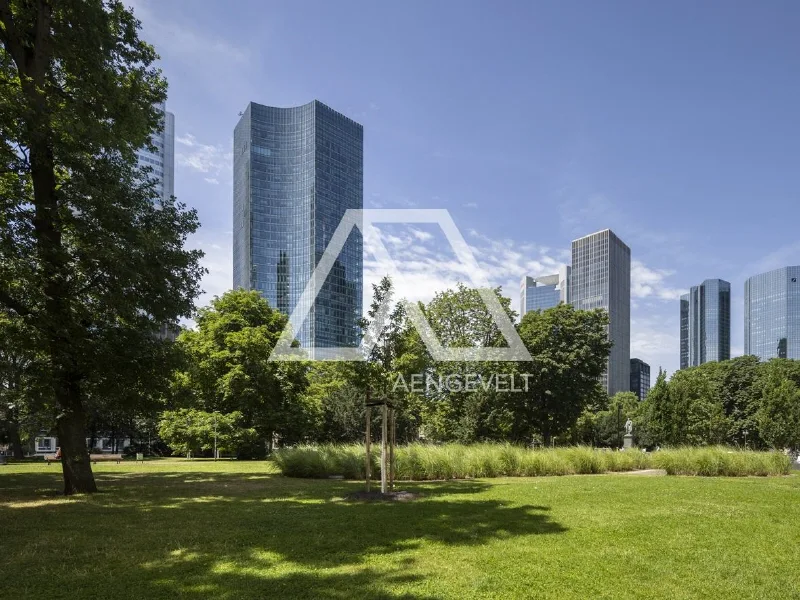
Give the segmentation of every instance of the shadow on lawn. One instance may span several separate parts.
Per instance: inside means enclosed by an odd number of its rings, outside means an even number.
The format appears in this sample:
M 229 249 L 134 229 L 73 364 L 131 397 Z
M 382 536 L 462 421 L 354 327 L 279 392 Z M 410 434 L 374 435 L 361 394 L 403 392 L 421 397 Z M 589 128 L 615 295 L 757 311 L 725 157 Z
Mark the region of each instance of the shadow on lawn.
M 90 589 L 110 596 L 127 579 L 140 597 L 206 597 L 351 598 L 430 598 L 391 592 L 397 585 L 411 585 L 435 574 L 422 565 L 415 567 L 410 552 L 424 544 L 467 546 L 515 536 L 562 533 L 567 529 L 550 519 L 545 506 L 511 506 L 481 496 L 491 485 L 479 481 L 402 484 L 400 488 L 422 493 L 424 498 L 408 503 L 363 503 L 342 501 L 343 496 L 364 486 L 357 482 L 291 479 L 254 473 L 129 473 L 110 472 L 97 474 L 102 493 L 68 502 L 58 501 L 40 489 L 52 476 L 16 475 L 4 477 L 0 486 L 0 522 L 17 524 L 8 530 L 13 569 L 13 548 L 26 542 L 32 530 L 46 538 L 50 556 L 69 554 L 86 567 L 78 571 L 46 565 L 38 571 L 58 589 Z M 125 533 L 119 556 L 106 554 L 104 561 L 97 561 L 97 541 L 115 539 Z M 29 493 L 16 493 L 23 484 Z

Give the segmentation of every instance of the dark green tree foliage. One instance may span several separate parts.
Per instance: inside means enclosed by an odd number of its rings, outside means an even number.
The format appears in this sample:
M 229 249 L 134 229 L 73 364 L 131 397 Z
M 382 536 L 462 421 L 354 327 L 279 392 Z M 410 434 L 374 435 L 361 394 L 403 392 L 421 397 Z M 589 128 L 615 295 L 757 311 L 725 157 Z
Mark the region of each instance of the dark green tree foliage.
M 788 448 L 794 451 L 800 450 L 800 362 L 783 359 L 775 359 L 765 365 L 764 374 L 760 383 L 761 401 L 754 419 L 757 424 L 760 437 L 770 446 L 776 448 Z
M 640 443 L 645 446 L 656 446 L 663 443 L 669 434 L 672 421 L 675 416 L 671 410 L 669 398 L 669 388 L 666 371 L 660 369 L 655 383 L 651 388 L 639 409 L 639 425 L 644 430 L 640 436 Z
M 416 332 L 407 331 L 405 351 L 399 363 L 405 373 L 404 380 L 408 385 L 412 374 L 424 375 L 424 393 L 409 401 L 417 405 L 424 435 L 432 440 L 470 442 L 489 439 L 502 439 L 510 431 L 512 416 L 502 398 L 504 392 L 497 392 L 496 377 L 507 378 L 514 372 L 514 364 L 509 362 L 463 362 L 459 361 L 437 362 L 432 360 Z M 483 301 L 478 290 L 458 284 L 456 288 L 437 293 L 427 305 L 421 306 L 423 313 L 440 343 L 445 347 L 474 348 L 507 346 L 507 342 Z M 500 287 L 492 290 L 512 322 L 516 315 L 510 306 L 510 299 L 502 297 Z M 467 391 L 465 383 L 468 376 L 482 383 Z
M 210 451 L 216 446 L 218 453 L 237 452 L 251 445 L 257 436 L 255 430 L 244 425 L 243 415 L 236 411 L 227 414 L 206 412 L 194 409 L 180 409 L 173 411 L 164 411 L 159 422 L 158 432 L 162 440 L 168 444 L 175 454 L 184 454 L 188 456 Z
M 373 298 L 366 317 L 361 319 L 358 324 L 361 331 L 362 341 L 362 348 L 365 354 L 363 362 L 353 362 L 348 365 L 352 368 L 354 382 L 371 393 L 391 399 L 393 363 L 397 357 L 398 347 L 403 331 L 405 317 L 404 302 L 395 302 L 393 285 L 389 276 L 384 276 L 378 284 L 373 284 Z
M 0 443 L 10 444 L 14 457 L 20 458 L 24 456 L 23 443 L 31 440 L 40 430 L 53 428 L 54 408 L 49 400 L 48 389 L 42 385 L 42 361 L 37 355 L 24 321 L 12 314 L 0 312 Z
M 344 377 L 352 384 L 342 388 L 339 393 L 331 397 L 323 404 L 328 424 L 332 415 L 331 409 L 337 409 L 341 418 L 341 411 L 347 407 L 358 408 L 363 431 L 366 419 L 366 402 L 386 400 L 394 404 L 397 431 L 400 439 L 406 439 L 410 423 L 413 419 L 407 396 L 394 385 L 397 375 L 402 369 L 402 359 L 407 344 L 408 326 L 405 309 L 405 301 L 396 301 L 394 285 L 388 276 L 384 276 L 378 284 L 373 284 L 373 297 L 366 317 L 358 322 L 362 337 L 361 346 L 365 361 L 342 363 Z M 376 435 L 380 430 L 381 412 L 372 410 L 373 431 Z M 356 389 L 361 391 L 361 402 L 357 399 Z M 349 420 L 354 423 L 353 414 Z
M 643 430 L 642 442 L 646 445 L 721 444 L 743 445 L 746 437 L 749 447 L 797 448 L 799 444 L 794 435 L 797 417 L 794 386 L 800 385 L 800 362 L 780 358 L 762 364 L 754 356 L 744 356 L 727 361 L 710 363 L 676 372 L 668 382 L 665 373 L 660 373 L 656 383 L 641 406 L 639 421 Z
M 354 381 L 352 366 L 344 362 L 334 361 L 316 361 L 310 363 L 306 374 L 308 383 L 304 393 L 303 401 L 316 416 L 313 430 L 310 434 L 315 441 L 324 442 L 353 442 L 364 439 L 365 412 L 364 389 Z
M 599 379 L 605 369 L 611 346 L 606 333 L 608 322 L 607 312 L 600 310 L 586 311 L 576 310 L 572 306 L 562 304 L 554 308 L 526 313 L 519 326 L 519 333 L 534 361 L 515 364 L 519 375 L 528 374 L 528 391 L 521 394 L 505 394 L 506 406 L 511 416 L 509 438 L 520 441 L 531 441 L 535 435 L 548 445 L 553 437 L 564 435 L 574 426 L 585 409 L 602 403 L 604 394 L 600 388 Z
M 305 439 L 315 430 L 319 412 L 306 394 L 308 363 L 297 361 L 268 361 L 270 355 L 288 321 L 288 316 L 271 307 L 257 291 L 235 290 L 214 299 L 209 307 L 201 309 L 197 318 L 197 329 L 183 332 L 176 343 L 185 355 L 184 367 L 176 372 L 173 385 L 173 402 L 177 405 L 212 412 L 228 413 L 241 412 L 245 426 L 255 428 L 263 451 L 270 451 L 275 437 L 282 443 L 293 443 Z
M 582 443 L 590 443 L 595 446 L 604 447 L 621 447 L 623 442 L 624 424 L 629 418 L 634 424 L 634 443 L 640 443 L 642 436 L 642 429 L 639 416 L 640 408 L 640 401 L 634 392 L 621 392 L 616 394 L 609 400 L 607 408 L 595 411 L 587 410 L 580 418 L 577 426 L 581 431 L 570 441 Z
M 198 229 L 197 215 L 172 200 L 162 200 L 149 177 L 136 168 L 136 150 L 149 143 L 162 118 L 154 105 L 165 99 L 166 83 L 152 63 L 157 57 L 153 48 L 138 38 L 139 23 L 120 1 L 108 0 L 0 0 L 0 76 L 3 88 L 0 103 L 0 308 L 26 323 L 37 354 L 41 354 L 52 401 L 58 412 L 56 428 L 63 453 L 64 493 L 96 491 L 85 445 L 87 400 L 101 405 L 118 382 L 146 387 L 150 381 L 165 377 L 167 369 L 129 369 L 136 360 L 146 364 L 161 347 L 153 334 L 163 322 L 175 326 L 180 317 L 191 315 L 202 271 L 198 263 L 201 253 L 183 249 L 186 236 Z M 108 362 L 126 348 L 125 365 Z

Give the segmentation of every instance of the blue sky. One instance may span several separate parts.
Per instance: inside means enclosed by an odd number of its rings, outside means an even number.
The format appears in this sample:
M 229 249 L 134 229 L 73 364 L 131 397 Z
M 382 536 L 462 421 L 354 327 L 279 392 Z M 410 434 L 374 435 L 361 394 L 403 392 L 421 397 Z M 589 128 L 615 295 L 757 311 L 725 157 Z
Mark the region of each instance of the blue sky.
M 707 278 L 725 278 L 733 285 L 732 354 L 743 353 L 742 289 L 747 276 L 800 260 L 800 2 L 486 2 L 445 0 L 401 3 L 325 2 L 135 0 L 132 4 L 143 25 L 143 37 L 157 46 L 170 87 L 168 109 L 176 115 L 176 196 L 198 209 L 204 228 L 191 242 L 207 251 L 203 302 L 231 287 L 232 130 L 248 101 L 287 107 L 318 99 L 365 125 L 365 207 L 448 209 L 493 280 L 517 303 L 520 276 L 550 273 L 566 256 L 572 239 L 610 226 L 633 249 L 632 355 L 673 372 L 678 366 L 678 294 Z M 409 296 L 424 298 L 459 277 L 449 255 L 429 249 L 441 235 L 431 228 L 388 232 L 389 245 L 411 270 Z

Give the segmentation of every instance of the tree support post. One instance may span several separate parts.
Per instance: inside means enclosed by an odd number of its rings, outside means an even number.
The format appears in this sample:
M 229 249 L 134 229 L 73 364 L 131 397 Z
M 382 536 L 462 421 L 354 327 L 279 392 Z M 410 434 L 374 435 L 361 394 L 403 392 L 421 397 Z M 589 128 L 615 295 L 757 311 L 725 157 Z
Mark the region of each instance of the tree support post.
M 388 406 L 384 403 L 382 407 L 382 427 L 381 450 L 381 493 L 387 493 L 388 478 L 387 459 L 388 455 L 387 450 L 388 416 Z
M 393 406 L 390 410 L 390 428 L 389 451 L 389 487 L 390 491 L 394 491 L 395 465 L 394 452 L 396 436 L 395 410 Z

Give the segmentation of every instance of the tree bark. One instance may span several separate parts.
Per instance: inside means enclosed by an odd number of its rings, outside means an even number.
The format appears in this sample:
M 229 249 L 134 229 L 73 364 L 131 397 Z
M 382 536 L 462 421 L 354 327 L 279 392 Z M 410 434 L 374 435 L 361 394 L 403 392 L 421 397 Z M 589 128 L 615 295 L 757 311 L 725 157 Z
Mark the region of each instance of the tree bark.
M 19 424 L 13 419 L 8 422 L 8 433 L 12 450 L 13 457 L 20 459 L 24 457 L 24 454 L 19 431 Z
M 93 493 L 97 490 L 85 441 L 85 415 L 81 404 L 79 384 L 76 380 L 70 381 L 65 375 L 66 385 L 62 387 L 58 401 L 62 409 L 62 413 L 57 420 L 57 429 L 62 456 L 61 460 L 64 483 L 64 495 L 70 495 L 77 493 Z
M 63 243 L 61 210 L 53 147 L 54 127 L 46 95 L 48 70 L 53 62 L 51 30 L 52 24 L 52 7 L 49 2 L 38 0 L 36 7 L 36 20 L 30 30 L 20 31 L 8 0 L 0 0 L 0 21 L 3 25 L 2 41 L 16 64 L 27 109 L 23 122 L 29 149 L 30 174 L 33 191 L 33 226 L 45 300 L 43 309 L 37 316 L 39 327 L 47 344 L 47 353 L 53 373 L 53 392 L 61 413 L 56 423 L 62 455 L 65 494 L 96 492 L 97 488 L 92 473 L 85 440 L 86 426 L 80 387 L 81 376 L 77 368 L 80 339 L 86 332 L 75 322 L 69 278 L 69 258 Z

